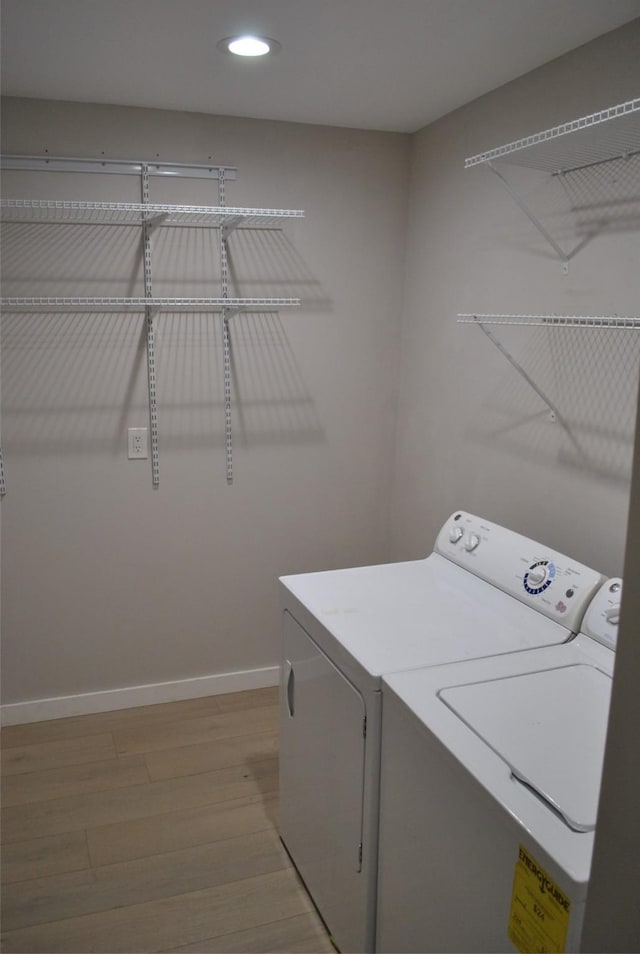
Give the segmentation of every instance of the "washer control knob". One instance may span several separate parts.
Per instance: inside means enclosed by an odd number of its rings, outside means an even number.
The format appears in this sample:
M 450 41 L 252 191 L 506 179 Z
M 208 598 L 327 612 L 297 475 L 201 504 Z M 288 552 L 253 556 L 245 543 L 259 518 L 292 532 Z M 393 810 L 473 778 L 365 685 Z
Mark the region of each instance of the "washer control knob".
M 605 611 L 605 618 L 607 622 L 613 625 L 617 626 L 619 622 L 620 612 L 620 604 L 612 606 Z
M 463 536 L 463 531 L 462 527 L 458 526 L 452 526 L 449 531 L 449 538 L 450 542 L 454 544 L 458 543 Z
M 547 574 L 547 567 L 543 565 L 535 566 L 528 571 L 528 581 L 531 586 L 539 586 L 545 581 Z
M 480 538 L 477 534 L 473 533 L 469 533 L 466 537 L 464 543 L 464 547 L 466 551 L 471 552 L 475 550 L 478 546 L 480 542 Z

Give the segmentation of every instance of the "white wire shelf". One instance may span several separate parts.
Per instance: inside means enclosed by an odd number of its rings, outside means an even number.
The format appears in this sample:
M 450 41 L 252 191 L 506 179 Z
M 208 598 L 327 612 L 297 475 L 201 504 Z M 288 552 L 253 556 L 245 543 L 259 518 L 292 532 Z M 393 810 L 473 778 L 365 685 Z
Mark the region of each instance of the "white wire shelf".
M 572 328 L 584 328 L 634 330 L 640 330 L 640 316 L 594 316 L 522 314 L 516 315 L 494 314 L 458 314 L 457 321 L 461 323 L 478 324 L 536 326 Z
M 304 217 L 304 210 L 267 209 L 138 203 L 125 203 L 59 200 L 5 199 L 0 202 L 0 214 L 3 221 L 14 222 L 45 222 L 53 224 L 88 224 L 141 225 L 145 223 L 158 224 L 164 226 L 193 226 L 223 228 L 257 228 L 276 227 L 286 219 Z
M 560 174 L 611 160 L 630 156 L 640 151 L 640 97 L 541 132 L 465 159 L 465 168 L 502 160 L 553 174 Z
M 480 330 L 520 375 L 529 386 L 547 406 L 550 420 L 559 422 L 565 429 L 570 439 L 581 453 L 583 453 L 567 422 L 556 405 L 523 366 L 490 329 L 488 325 L 545 327 L 556 328 L 582 328 L 604 330 L 640 330 L 640 316 L 594 316 L 523 314 L 510 315 L 502 314 L 459 314 L 457 318 L 458 322 L 476 325 Z
M 0 305 L 3 310 L 50 311 L 76 310 L 101 312 L 112 311 L 143 311 L 147 308 L 162 311 L 203 311 L 242 310 L 247 311 L 299 306 L 302 301 L 298 298 L 183 298 L 143 297 L 133 298 L 111 297 L 9 297 L 0 299 Z

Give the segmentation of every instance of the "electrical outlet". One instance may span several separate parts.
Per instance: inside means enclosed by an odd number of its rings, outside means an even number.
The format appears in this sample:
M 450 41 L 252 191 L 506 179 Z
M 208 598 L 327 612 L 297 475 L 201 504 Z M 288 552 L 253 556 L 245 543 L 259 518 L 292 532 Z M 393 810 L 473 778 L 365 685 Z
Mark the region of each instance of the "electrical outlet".
M 128 430 L 128 459 L 144 459 L 148 458 L 148 429 L 145 427 L 130 427 Z

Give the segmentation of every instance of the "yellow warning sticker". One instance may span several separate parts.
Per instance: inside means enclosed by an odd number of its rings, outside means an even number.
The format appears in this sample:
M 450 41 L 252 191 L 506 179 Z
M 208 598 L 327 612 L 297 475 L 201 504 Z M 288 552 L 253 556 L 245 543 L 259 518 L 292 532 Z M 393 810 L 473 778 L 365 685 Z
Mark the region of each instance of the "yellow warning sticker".
M 508 931 L 509 938 L 521 954 L 564 954 L 571 904 L 570 899 L 521 844 L 515 868 Z

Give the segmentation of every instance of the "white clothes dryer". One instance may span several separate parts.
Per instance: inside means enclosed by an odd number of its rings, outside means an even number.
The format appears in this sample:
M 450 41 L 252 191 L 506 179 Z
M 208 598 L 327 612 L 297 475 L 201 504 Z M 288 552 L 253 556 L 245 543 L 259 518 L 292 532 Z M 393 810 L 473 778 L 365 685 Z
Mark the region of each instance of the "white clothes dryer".
M 562 644 L 578 629 L 587 604 L 602 581 L 600 574 L 542 545 L 468 513 L 454 513 L 438 534 L 434 552 L 424 560 L 282 577 L 283 648 L 280 733 L 280 835 L 338 948 L 343 952 L 374 951 L 375 931 L 382 675 L 398 671 L 426 667 Z
M 578 951 L 590 869 L 607 726 L 622 581 L 610 580 L 599 590 L 585 616 L 580 635 L 564 645 L 385 677 L 382 740 L 378 924 L 378 950 L 389 952 Z

